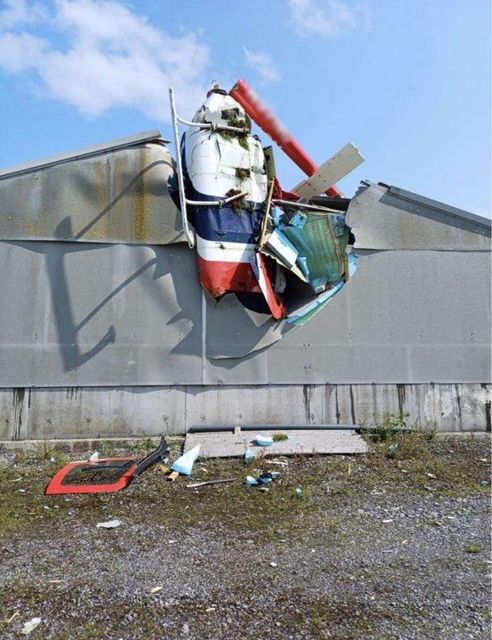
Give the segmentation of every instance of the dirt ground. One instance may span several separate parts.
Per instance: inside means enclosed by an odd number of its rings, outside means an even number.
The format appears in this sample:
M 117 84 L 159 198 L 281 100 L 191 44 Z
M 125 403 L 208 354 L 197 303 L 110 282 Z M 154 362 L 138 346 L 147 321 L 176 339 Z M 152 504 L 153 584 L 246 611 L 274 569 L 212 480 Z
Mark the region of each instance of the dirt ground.
M 414 433 L 388 437 L 385 441 L 372 444 L 368 455 L 289 458 L 286 463 L 273 465 L 267 458 L 246 468 L 240 460 L 212 461 L 195 465 L 193 480 L 182 477 L 172 484 L 156 466 L 126 491 L 108 496 L 44 497 L 43 488 L 50 476 L 63 464 L 67 455 L 45 444 L 32 454 L 12 453 L 0 455 L 0 638 L 19 638 L 24 624 L 35 616 L 42 621 L 28 637 L 34 639 L 73 640 L 174 638 L 264 640 L 310 638 L 333 639 L 478 639 L 490 637 L 490 469 L 490 440 L 479 439 L 442 439 Z M 244 477 L 257 469 L 280 471 L 280 478 L 265 491 L 243 485 Z M 192 489 L 186 486 L 196 480 L 234 477 L 236 482 Z M 96 523 L 118 517 L 122 524 L 114 529 L 97 528 Z M 103 447 L 112 454 L 110 442 Z

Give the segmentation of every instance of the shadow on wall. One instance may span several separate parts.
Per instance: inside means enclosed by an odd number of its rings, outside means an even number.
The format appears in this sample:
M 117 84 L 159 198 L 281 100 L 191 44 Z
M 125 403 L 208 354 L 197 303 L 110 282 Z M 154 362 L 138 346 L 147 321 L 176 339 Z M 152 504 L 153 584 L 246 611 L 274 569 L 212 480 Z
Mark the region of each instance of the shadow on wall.
M 154 267 L 153 281 L 169 273 L 169 262 L 166 255 L 154 247 L 155 257 L 145 263 L 117 286 L 95 306 L 79 321 L 75 319 L 71 300 L 70 285 L 67 275 L 66 260 L 72 253 L 96 251 L 113 247 L 115 245 L 64 242 L 52 243 L 21 242 L 9 241 L 7 243 L 44 255 L 51 297 L 52 310 L 64 372 L 75 370 L 94 357 L 109 345 L 117 341 L 117 333 L 114 325 L 110 323 L 105 333 L 95 345 L 87 351 L 82 351 L 79 342 L 79 334 L 83 327 L 93 320 L 102 309 L 131 283 L 139 278 L 150 269 Z M 55 237 L 64 238 L 71 233 L 71 218 L 65 218 L 58 226 L 55 232 Z M 158 290 L 150 288 L 149 293 L 155 297 Z M 163 310 L 166 310 L 166 300 L 160 300 Z M 156 323 L 161 319 L 156 318 Z M 148 279 L 142 281 L 147 283 Z
M 183 246 L 175 247 L 140 245 L 133 247 L 138 251 L 151 251 L 155 254 L 114 287 L 96 304 L 83 311 L 83 316 L 79 321 L 74 310 L 74 300 L 80 310 L 81 295 L 74 283 L 70 283 L 69 261 L 72 253 L 87 252 L 87 274 L 81 285 L 80 279 L 77 286 L 90 287 L 91 278 L 99 277 L 110 284 L 113 273 L 99 274 L 94 270 L 99 261 L 90 258 L 89 252 L 115 249 L 121 245 L 97 243 L 81 243 L 66 241 L 73 233 L 71 218 L 66 216 L 59 224 L 54 233 L 55 242 L 4 241 L 43 256 L 51 299 L 51 308 L 63 370 L 67 372 L 76 370 L 95 357 L 110 345 L 121 342 L 130 349 L 139 345 L 117 336 L 117 323 L 110 320 L 106 327 L 98 323 L 98 314 L 133 282 L 138 281 L 138 294 L 131 301 L 136 306 L 147 296 L 152 299 L 156 325 L 168 326 L 175 325 L 175 331 L 171 333 L 175 344 L 168 343 L 168 353 L 220 359 L 215 362 L 228 369 L 234 368 L 242 359 L 252 357 L 252 350 L 265 348 L 280 337 L 286 330 L 265 315 L 259 319 L 244 308 L 232 294 L 217 303 L 203 291 L 198 283 L 194 254 Z M 91 337 L 97 342 L 89 348 L 81 345 L 80 332 L 93 321 L 101 337 Z M 154 334 L 155 348 L 162 348 L 165 341 L 158 342 L 164 334 L 157 329 Z M 155 286 L 155 281 L 170 275 L 168 283 L 162 286 Z M 206 317 L 206 333 L 202 333 L 202 317 L 204 310 Z M 118 371 L 113 371 L 116 385 L 118 382 Z M 151 277 L 142 277 L 151 270 Z M 163 370 L 168 365 L 163 361 Z M 203 297 L 206 304 L 202 308 Z

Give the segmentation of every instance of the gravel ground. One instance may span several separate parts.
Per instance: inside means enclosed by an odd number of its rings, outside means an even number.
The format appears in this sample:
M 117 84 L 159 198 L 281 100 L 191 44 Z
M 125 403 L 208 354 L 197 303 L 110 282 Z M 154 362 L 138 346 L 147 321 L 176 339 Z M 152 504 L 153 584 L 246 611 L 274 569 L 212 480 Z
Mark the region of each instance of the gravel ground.
M 174 638 L 264 640 L 309 638 L 352 639 L 477 639 L 490 637 L 490 489 L 479 481 L 489 479 L 490 442 L 485 440 L 432 440 L 412 434 L 374 445 L 368 456 L 338 456 L 289 459 L 287 466 L 271 465 L 266 458 L 257 468 L 281 470 L 281 478 L 266 492 L 240 484 L 248 470 L 238 460 L 212 461 L 195 467 L 194 479 L 237 477 L 236 483 L 188 489 L 189 479 L 181 478 L 170 484 L 156 467 L 125 492 L 109 496 L 44 497 L 41 492 L 46 481 L 63 461 L 63 454 L 45 447 L 34 455 L 4 454 L 0 459 L 0 638 L 18 638 L 25 622 L 38 615 L 43 622 L 28 636 L 34 640 Z M 123 524 L 112 530 L 96 528 L 97 521 L 119 518 Z M 295 488 L 302 487 L 302 496 L 296 496 Z

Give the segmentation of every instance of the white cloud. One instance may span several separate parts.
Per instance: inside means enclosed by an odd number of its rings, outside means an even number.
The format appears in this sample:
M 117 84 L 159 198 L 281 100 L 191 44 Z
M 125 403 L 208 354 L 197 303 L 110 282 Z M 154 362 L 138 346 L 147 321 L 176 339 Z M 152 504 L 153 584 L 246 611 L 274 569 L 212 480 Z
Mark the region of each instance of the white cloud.
M 51 4 L 52 19 L 45 17 L 40 23 L 36 5 L 14 0 L 8 0 L 6 9 L 0 13 L 0 69 L 13 74 L 24 72 L 36 79 L 44 94 L 73 106 L 87 117 L 99 116 L 112 107 L 128 107 L 136 109 L 153 118 L 169 121 L 168 86 L 174 86 L 180 110 L 189 115 L 202 100 L 205 89 L 203 77 L 209 61 L 209 50 L 192 34 L 177 37 L 153 26 L 146 19 L 116 0 L 55 0 Z M 37 14 L 36 36 L 30 29 L 26 15 L 31 9 Z M 48 35 L 39 37 L 40 27 L 48 31 Z
M 280 75 L 270 55 L 262 51 L 253 51 L 249 50 L 245 47 L 243 47 L 247 66 L 257 73 L 261 81 L 265 84 L 271 84 L 280 81 Z
M 295 29 L 300 35 L 307 36 L 327 37 L 336 36 L 358 27 L 368 28 L 370 21 L 370 12 L 368 6 L 363 2 L 355 2 L 351 0 L 289 0 L 291 22 L 293 23 Z
M 33 24 L 42 18 L 45 13 L 43 8 L 39 3 L 33 2 L 28 5 L 25 0 L 4 0 L 3 7 L 0 11 L 0 29 L 6 29 L 18 26 L 18 25 Z

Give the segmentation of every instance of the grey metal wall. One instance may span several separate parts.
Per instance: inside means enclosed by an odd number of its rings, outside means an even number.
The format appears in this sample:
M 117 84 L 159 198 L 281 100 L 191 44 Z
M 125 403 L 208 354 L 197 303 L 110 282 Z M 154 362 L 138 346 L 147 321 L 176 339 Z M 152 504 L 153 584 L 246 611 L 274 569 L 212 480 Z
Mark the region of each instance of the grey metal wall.
M 0 439 L 46 435 L 135 432 L 182 431 L 192 422 L 232 421 L 245 410 L 249 421 L 326 421 L 378 420 L 382 415 L 401 409 L 403 394 L 417 421 L 438 423 L 439 428 L 487 429 L 486 386 L 490 379 L 490 235 L 484 219 L 397 189 L 366 183 L 351 203 L 348 218 L 355 234 L 359 265 L 356 275 L 314 320 L 299 328 L 245 310 L 232 295 L 216 304 L 198 286 L 194 254 L 182 242 L 178 212 L 169 195 L 167 184 L 173 173 L 172 158 L 159 140 L 155 142 L 0 176 L 0 430 Z M 304 408 L 312 396 L 313 411 Z
M 305 326 L 291 330 L 288 325 L 283 327 L 284 338 L 269 347 L 239 358 L 216 359 L 212 357 L 226 353 L 240 356 L 272 339 L 275 322 L 263 318 L 259 326 L 227 297 L 218 304 L 207 298 L 204 309 L 192 252 L 182 244 L 162 247 L 21 241 L 0 243 L 0 293 L 0 387 L 201 384 L 240 384 L 489 382 L 490 378 L 489 335 L 490 317 L 489 254 L 484 252 L 442 252 L 386 251 L 361 255 L 357 274 L 327 307 Z

